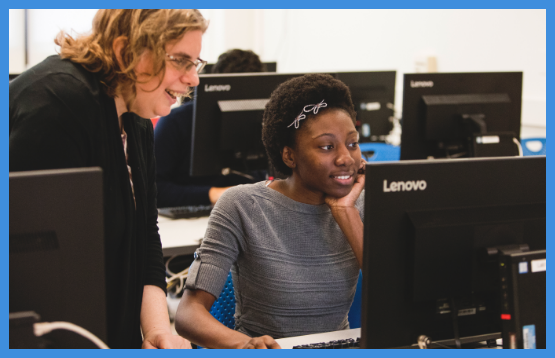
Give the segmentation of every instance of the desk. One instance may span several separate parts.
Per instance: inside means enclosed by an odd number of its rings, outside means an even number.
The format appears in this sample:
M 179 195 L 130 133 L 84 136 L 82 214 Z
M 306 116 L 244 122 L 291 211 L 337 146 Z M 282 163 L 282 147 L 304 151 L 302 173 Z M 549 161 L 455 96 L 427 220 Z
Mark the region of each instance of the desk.
M 356 340 L 357 338 L 361 336 L 361 331 L 360 328 L 337 331 L 316 334 L 301 336 L 278 339 L 275 341 L 280 345 L 282 349 L 292 349 L 293 346 L 316 343 L 324 342 L 328 342 L 334 340 L 339 340 L 351 338 Z
M 158 216 L 158 222 L 159 230 L 164 257 L 176 255 L 188 255 L 193 254 L 195 250 L 199 247 L 202 240 L 205 234 L 208 222 L 208 217 L 204 217 L 187 219 L 172 219 L 162 216 Z

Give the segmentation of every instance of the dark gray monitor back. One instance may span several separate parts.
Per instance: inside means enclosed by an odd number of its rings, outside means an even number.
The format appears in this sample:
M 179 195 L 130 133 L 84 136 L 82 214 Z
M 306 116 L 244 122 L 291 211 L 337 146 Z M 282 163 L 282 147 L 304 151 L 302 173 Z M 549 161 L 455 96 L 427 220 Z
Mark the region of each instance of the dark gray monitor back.
M 485 248 L 524 244 L 532 251 L 546 248 L 546 161 L 544 157 L 502 158 L 412 161 L 366 164 L 363 277 L 362 341 L 365 348 L 389 348 L 415 345 L 419 335 L 428 335 L 433 341 L 454 339 L 450 297 L 458 300 L 458 325 L 460 337 L 470 338 L 501 333 L 498 264 L 484 256 Z
M 98 168 L 80 168 L 9 173 L 9 312 L 33 311 L 39 314 L 42 321 L 67 321 L 87 329 L 105 342 L 107 338 L 104 251 L 103 196 L 102 170 Z M 78 348 L 95 347 L 91 343 L 74 333 L 55 331 L 46 336 L 50 348 Z
M 273 73 L 277 72 L 277 62 L 264 62 L 262 63 L 264 72 L 273 72 Z M 208 74 L 212 73 L 212 68 L 213 68 L 215 64 L 211 63 L 213 64 L 207 64 L 203 69 L 202 74 Z
M 404 74 L 402 121 L 401 152 L 401 160 L 416 159 L 459 157 L 518 155 L 518 147 L 513 143 L 512 138 L 520 139 L 522 88 L 522 72 L 493 72 L 489 73 L 438 73 Z M 473 118 L 482 118 L 489 134 L 499 134 L 500 145 L 489 144 L 489 147 L 498 147 L 497 150 L 489 150 L 472 138 L 472 133 L 479 133 L 480 129 Z
M 194 101 L 190 176 L 221 175 L 223 167 L 245 173 L 251 170 L 268 170 L 268 159 L 261 139 L 262 121 L 265 105 L 278 85 L 292 78 L 304 74 L 286 74 L 255 73 L 251 74 L 223 74 L 201 75 L 200 85 L 195 88 Z M 345 83 L 350 89 L 357 114 L 357 120 L 362 142 L 369 141 L 383 141 L 384 135 L 388 134 L 392 126 L 391 118 L 395 91 L 395 71 L 377 71 L 373 72 L 343 72 L 330 74 Z M 368 125 L 367 136 L 364 129 Z

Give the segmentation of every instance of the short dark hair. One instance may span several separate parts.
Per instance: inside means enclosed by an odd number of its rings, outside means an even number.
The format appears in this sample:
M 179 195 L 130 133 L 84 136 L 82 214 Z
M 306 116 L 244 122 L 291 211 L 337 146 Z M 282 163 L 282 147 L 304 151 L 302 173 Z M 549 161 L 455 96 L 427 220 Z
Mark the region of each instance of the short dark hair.
M 323 99 L 328 106 L 320 109 L 320 113 L 331 108 L 342 109 L 356 122 L 356 114 L 349 89 L 344 83 L 330 75 L 324 74 L 310 74 L 293 78 L 281 84 L 275 89 L 266 105 L 263 118 L 262 140 L 271 163 L 277 171 L 287 176 L 292 175 L 292 170 L 282 160 L 282 150 L 286 145 L 294 149 L 297 132 L 302 129 L 305 122 L 316 116 L 311 113 L 305 113 L 307 117 L 301 121 L 298 130 L 294 126 L 288 127 L 307 105 L 320 103 Z
M 265 69 L 258 55 L 252 51 L 248 50 L 232 49 L 220 55 L 217 62 L 212 69 L 212 73 L 235 73 L 258 72 L 264 72 Z

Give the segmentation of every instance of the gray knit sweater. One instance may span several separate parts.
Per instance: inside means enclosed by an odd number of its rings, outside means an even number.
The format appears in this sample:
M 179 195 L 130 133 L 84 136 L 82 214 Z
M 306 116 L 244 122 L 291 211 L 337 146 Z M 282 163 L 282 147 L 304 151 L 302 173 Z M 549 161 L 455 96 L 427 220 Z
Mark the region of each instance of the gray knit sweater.
M 348 329 L 347 315 L 355 293 L 359 270 L 358 263 L 350 246 L 326 204 L 316 206 L 297 202 L 260 183 L 232 187 L 221 196 L 211 214 L 203 243 L 197 252 L 198 257 L 191 267 L 186 284 L 187 289 L 200 289 L 218 297 L 225 283 L 228 274 L 231 268 L 237 304 L 235 313 L 236 329 L 251 336 L 269 335 L 275 338 L 279 338 Z M 356 204 L 362 219 L 364 197 L 362 193 Z

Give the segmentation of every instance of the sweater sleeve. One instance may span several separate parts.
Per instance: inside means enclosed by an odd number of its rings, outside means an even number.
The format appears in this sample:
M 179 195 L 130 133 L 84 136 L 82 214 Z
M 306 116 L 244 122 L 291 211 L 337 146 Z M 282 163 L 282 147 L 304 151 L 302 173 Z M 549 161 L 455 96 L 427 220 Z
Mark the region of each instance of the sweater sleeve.
M 157 219 L 158 215 L 156 200 L 157 195 L 155 177 L 155 161 L 153 149 L 153 127 L 151 121 L 147 121 L 147 128 L 145 148 L 147 148 L 146 159 L 147 166 L 146 170 L 147 186 L 147 201 L 146 205 L 147 225 L 147 252 L 145 278 L 145 285 L 152 285 L 160 287 L 166 294 L 165 269 L 163 259 L 163 255 Z
M 186 289 L 200 289 L 209 293 L 217 298 L 223 288 L 232 265 L 236 262 L 240 252 L 245 250 L 244 218 L 249 216 L 248 209 L 251 199 L 242 193 L 241 186 L 229 189 L 220 197 L 211 213 L 206 233 L 201 246 L 197 251 L 195 260 L 192 265 L 186 283 Z
M 101 116 L 98 104 L 86 86 L 71 75 L 64 74 L 53 76 L 48 76 L 19 91 L 13 91 L 10 96 L 9 171 L 18 171 L 83 167 L 91 165 L 91 148 L 95 145 L 94 131 L 91 127 L 94 118 Z

